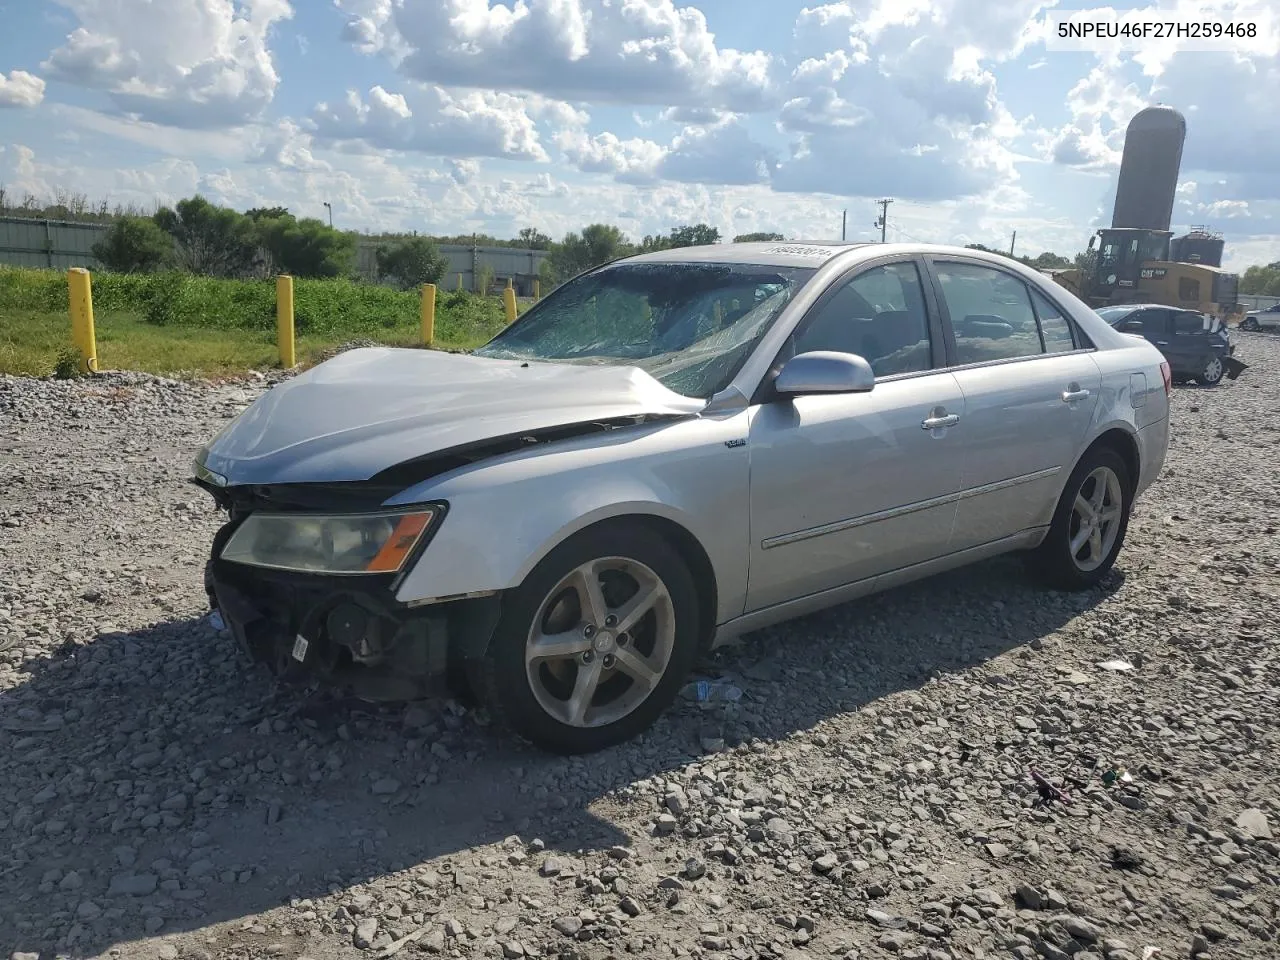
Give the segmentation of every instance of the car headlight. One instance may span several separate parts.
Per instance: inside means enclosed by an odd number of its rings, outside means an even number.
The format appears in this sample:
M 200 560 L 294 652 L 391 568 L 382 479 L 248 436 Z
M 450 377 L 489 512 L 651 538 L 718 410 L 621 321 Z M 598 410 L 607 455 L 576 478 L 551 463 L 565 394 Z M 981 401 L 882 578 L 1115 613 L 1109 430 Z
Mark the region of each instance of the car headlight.
M 403 510 L 354 515 L 277 514 L 257 513 L 250 515 L 231 537 L 222 552 L 221 559 L 233 562 L 282 570 L 334 574 L 374 574 L 399 572 L 441 511 L 438 507 L 419 507 L 407 512 Z

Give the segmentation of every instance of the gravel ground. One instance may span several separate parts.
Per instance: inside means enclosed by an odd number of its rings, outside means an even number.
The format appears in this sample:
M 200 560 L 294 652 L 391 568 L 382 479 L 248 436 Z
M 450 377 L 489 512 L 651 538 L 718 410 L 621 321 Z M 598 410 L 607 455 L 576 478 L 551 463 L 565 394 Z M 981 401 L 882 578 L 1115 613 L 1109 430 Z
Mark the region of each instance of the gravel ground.
M 86 384 L 0 377 L 0 957 L 244 958 L 531 957 L 1043 958 L 1086 960 L 1280 956 L 1280 759 L 1275 718 L 1280 709 L 1280 336 L 1237 334 L 1249 372 L 1217 389 L 1177 388 L 1168 468 L 1136 512 L 1125 553 L 1105 589 L 1080 597 L 1041 592 L 1006 558 L 754 635 L 706 664 L 746 691 L 739 703 L 679 704 L 642 740 L 588 759 L 553 759 L 491 734 L 480 716 L 444 701 L 393 709 L 281 691 L 239 665 L 230 640 L 207 623 L 201 566 L 219 517 L 206 494 L 184 482 L 191 452 L 263 387 L 261 380 L 208 385 L 109 373 Z M 1039 801 L 1032 769 L 1069 791 L 1066 800 Z

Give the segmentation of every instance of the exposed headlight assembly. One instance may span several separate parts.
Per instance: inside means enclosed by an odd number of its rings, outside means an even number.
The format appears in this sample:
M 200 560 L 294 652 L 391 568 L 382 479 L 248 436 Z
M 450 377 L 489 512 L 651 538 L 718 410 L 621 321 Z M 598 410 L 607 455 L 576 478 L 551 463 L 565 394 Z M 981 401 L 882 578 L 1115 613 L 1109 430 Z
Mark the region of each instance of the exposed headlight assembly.
M 401 569 L 441 512 L 438 506 L 366 514 L 338 515 L 253 513 L 236 530 L 222 551 L 221 558 L 232 562 L 287 571 L 348 575 L 394 573 Z

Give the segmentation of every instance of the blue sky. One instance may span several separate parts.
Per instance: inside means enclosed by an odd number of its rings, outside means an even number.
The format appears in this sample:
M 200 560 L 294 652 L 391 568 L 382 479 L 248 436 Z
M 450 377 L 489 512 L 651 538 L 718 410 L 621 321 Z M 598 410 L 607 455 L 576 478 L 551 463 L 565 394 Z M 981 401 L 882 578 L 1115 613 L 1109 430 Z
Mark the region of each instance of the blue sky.
M 328 200 L 338 224 L 358 229 L 511 234 L 529 225 L 556 236 L 595 221 L 618 223 L 633 239 L 690 222 L 711 222 L 725 235 L 774 229 L 796 238 L 835 239 L 847 208 L 850 239 L 871 238 L 877 197 L 891 196 L 889 237 L 1005 245 L 1016 229 L 1019 252 L 1074 254 L 1109 217 L 1124 125 L 1142 106 L 1163 101 L 1186 114 L 1188 131 L 1174 227 L 1204 224 L 1225 233 L 1230 265 L 1280 260 L 1280 115 L 1280 19 L 1273 0 L 1176 0 L 1112 5 L 1188 16 L 1259 21 L 1260 36 L 1230 52 L 1200 52 L 1157 42 L 1123 53 L 1046 49 L 1047 16 L 1092 7 L 1079 0 L 852 0 L 829 4 L 788 0 L 179 0 L 0 0 L 0 182 L 11 195 L 70 193 L 147 207 L 198 192 L 232 206 L 283 205 L 300 215 L 324 216 Z

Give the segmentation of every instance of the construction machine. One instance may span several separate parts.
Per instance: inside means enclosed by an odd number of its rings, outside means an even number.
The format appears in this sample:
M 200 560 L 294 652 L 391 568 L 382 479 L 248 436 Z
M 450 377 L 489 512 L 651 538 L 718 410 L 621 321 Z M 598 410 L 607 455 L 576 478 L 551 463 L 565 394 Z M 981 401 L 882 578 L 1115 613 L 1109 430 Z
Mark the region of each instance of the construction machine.
M 1175 109 L 1157 104 L 1138 112 L 1127 126 L 1111 226 L 1097 231 L 1088 243 L 1089 259 L 1086 268 L 1044 271 L 1093 307 L 1130 303 L 1156 303 L 1218 317 L 1224 322 L 1242 311 L 1237 300 L 1238 276 L 1220 267 L 1224 245 L 1223 237 L 1198 226 L 1178 238 L 1170 230 L 1186 128 L 1185 118 Z
M 1218 265 L 1219 257 L 1197 252 L 1197 244 L 1220 249 L 1221 237 L 1198 227 L 1183 237 L 1174 238 L 1170 231 L 1131 227 L 1121 228 L 1100 229 L 1089 241 L 1090 262 L 1087 269 L 1071 268 L 1047 271 L 1054 280 L 1094 307 L 1131 303 L 1156 303 L 1218 317 L 1225 322 L 1242 311 L 1238 301 L 1238 276 Z

